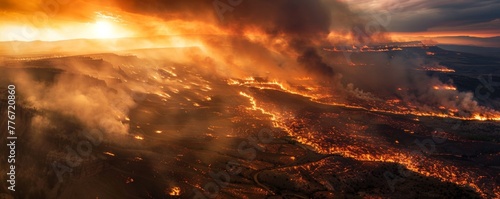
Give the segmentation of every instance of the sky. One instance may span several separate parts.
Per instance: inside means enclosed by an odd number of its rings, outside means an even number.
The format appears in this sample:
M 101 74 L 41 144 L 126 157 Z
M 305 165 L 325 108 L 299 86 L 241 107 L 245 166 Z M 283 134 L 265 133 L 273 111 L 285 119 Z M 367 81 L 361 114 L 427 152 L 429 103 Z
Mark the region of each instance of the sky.
M 441 35 L 439 36 L 450 35 L 475 36 L 500 36 L 500 0 L 484 0 L 480 1 L 472 0 L 457 0 L 449 1 L 441 0 L 437 1 L 427 0 L 403 0 L 399 1 L 391 0 L 348 0 L 347 2 L 356 9 L 363 10 L 367 10 L 377 13 L 387 13 L 392 18 L 386 29 L 391 32 L 398 32 L 412 34 L 424 34 L 432 36 Z
M 296 9 L 288 6 L 293 3 L 300 4 L 305 0 L 293 0 L 286 4 L 279 0 L 272 4 L 257 0 L 193 0 L 189 1 L 175 0 L 109 0 L 105 1 L 95 0 L 35 0 L 27 2 L 12 0 L 1 0 L 0 5 L 0 31 L 5 34 L 0 35 L 0 41 L 7 41 L 18 40 L 23 41 L 42 40 L 51 41 L 84 38 L 104 38 L 137 37 L 156 35 L 200 34 L 224 34 L 228 32 L 220 30 L 220 23 L 225 27 L 234 25 L 226 23 L 224 17 L 235 23 L 255 23 L 266 24 L 266 19 L 260 18 L 262 10 L 270 10 L 276 12 L 286 9 Z M 339 24 L 360 24 L 359 20 L 364 20 L 366 25 L 374 21 L 379 22 L 383 29 L 395 38 L 405 38 L 449 36 L 493 37 L 500 35 L 500 0 L 447 0 L 340 0 L 334 4 L 331 0 L 311 0 L 332 8 L 329 12 L 332 18 L 324 23 Z M 302 17 L 306 20 L 322 20 L 320 15 L 309 18 L 310 14 Z M 284 24 L 289 23 L 289 19 L 282 19 L 278 17 L 275 21 L 282 20 Z M 324 9 L 321 7 L 307 7 L 306 10 L 317 9 Z M 297 6 L 315 6 L 309 3 Z M 346 9 L 355 14 L 346 14 Z M 332 30 L 338 30 L 336 26 L 332 25 Z M 217 3 L 219 7 L 215 8 L 213 3 Z M 296 13 L 300 12 L 299 8 Z

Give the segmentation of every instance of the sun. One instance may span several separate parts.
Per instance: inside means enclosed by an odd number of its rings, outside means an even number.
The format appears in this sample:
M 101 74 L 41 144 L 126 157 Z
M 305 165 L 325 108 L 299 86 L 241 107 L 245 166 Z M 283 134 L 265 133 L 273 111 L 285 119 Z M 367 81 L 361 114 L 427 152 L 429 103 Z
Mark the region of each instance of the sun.
M 114 33 L 114 26 L 111 22 L 104 20 L 98 20 L 100 21 L 96 21 L 93 25 L 93 30 L 96 38 L 110 38 L 115 36 Z

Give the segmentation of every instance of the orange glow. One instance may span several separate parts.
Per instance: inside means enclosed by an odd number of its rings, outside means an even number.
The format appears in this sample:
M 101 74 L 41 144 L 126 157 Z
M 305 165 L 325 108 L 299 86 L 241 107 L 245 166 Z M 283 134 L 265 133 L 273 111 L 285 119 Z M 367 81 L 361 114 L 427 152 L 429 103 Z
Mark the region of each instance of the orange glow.
M 389 34 L 394 38 L 403 38 L 424 37 L 438 37 L 457 36 L 467 36 L 485 38 L 490 37 L 494 37 L 500 35 L 500 32 L 390 32 Z
M 93 24 L 94 32 L 95 35 L 93 36 L 96 38 L 112 38 L 112 37 L 117 34 L 114 32 L 114 28 L 112 23 L 108 21 L 100 20 L 102 21 L 98 21 Z
M 426 44 L 432 44 L 430 45 L 441 44 L 468 45 L 486 46 L 497 47 L 493 44 L 486 42 L 481 42 L 473 40 L 467 38 L 487 38 L 496 37 L 500 35 L 500 31 L 491 31 L 489 32 L 396 32 L 388 33 L 393 41 L 405 42 L 412 41 L 422 41 Z
M 425 156 L 423 154 L 419 155 L 397 151 L 390 149 L 385 149 L 385 153 L 381 154 L 373 153 L 366 153 L 366 146 L 354 146 L 356 145 L 326 147 L 320 142 L 321 140 L 311 132 L 304 134 L 295 131 L 288 126 L 282 123 L 288 117 L 283 117 L 280 112 L 274 112 L 259 104 L 255 98 L 243 92 L 240 92 L 241 95 L 249 99 L 251 106 L 247 110 L 258 110 L 265 114 L 272 116 L 275 126 L 284 129 L 290 136 L 295 137 L 298 142 L 306 146 L 319 153 L 326 154 L 339 154 L 345 157 L 350 157 L 362 161 L 390 162 L 402 164 L 409 170 L 430 177 L 435 177 L 443 181 L 455 183 L 456 185 L 468 186 L 484 196 L 484 194 L 478 185 L 477 178 L 473 177 L 475 173 L 467 171 L 463 171 L 453 165 L 450 165 L 444 162 L 435 160 L 435 164 L 429 165 L 420 163 Z M 383 112 L 397 114 L 411 114 L 421 116 L 443 117 L 458 118 L 447 114 L 432 113 L 414 112 L 400 113 L 393 111 L 370 109 L 372 111 Z M 500 120 L 500 118 L 487 117 L 477 114 L 469 118 L 463 117 L 459 119 L 467 120 Z M 288 92 L 281 83 L 273 82 L 280 86 L 273 88 L 260 87 L 262 89 L 284 89 L 280 91 Z M 258 87 L 265 84 L 254 82 L 251 87 Z M 250 82 L 255 78 L 246 78 L 246 85 L 250 85 Z M 343 106 L 351 108 L 353 106 L 345 105 L 335 104 L 335 106 Z M 231 84 L 238 84 L 238 81 L 232 80 Z M 301 94 L 295 91 L 294 94 Z M 396 140 L 395 143 L 397 144 L 400 142 Z M 398 103 L 398 100 L 393 101 Z
M 144 137 L 137 135 L 133 137 L 136 139 L 139 140 L 144 140 Z
M 480 115 L 481 114 L 476 114 L 472 117 L 477 120 L 484 121 L 488 120 L 488 118 Z
M 454 73 L 455 71 L 455 70 L 444 67 L 432 67 L 424 66 L 419 70 L 430 71 L 438 72 L 449 73 Z
M 438 86 L 433 86 L 433 89 L 436 90 L 457 90 L 457 88 L 451 85 L 436 85 Z
M 171 188 L 171 189 L 169 193 L 169 195 L 174 196 L 179 196 L 181 191 L 181 188 L 179 187 L 175 187 Z
M 435 107 L 435 111 L 421 111 L 409 104 L 406 104 L 397 99 L 389 100 L 385 101 L 386 104 L 391 105 L 389 107 L 383 106 L 366 107 L 347 103 L 341 103 L 330 100 L 334 98 L 332 95 L 324 93 L 322 88 L 310 89 L 306 91 L 299 91 L 276 80 L 270 81 L 256 81 L 254 77 L 249 77 L 244 80 L 230 79 L 226 81 L 230 85 L 238 85 L 263 89 L 277 90 L 305 97 L 314 102 L 333 106 L 337 106 L 354 109 L 359 109 L 368 111 L 401 115 L 410 115 L 426 117 L 432 117 L 449 118 L 463 120 L 476 120 L 483 121 L 487 120 L 494 121 L 500 121 L 500 113 L 493 110 L 484 109 L 482 113 L 474 113 L 471 115 L 455 115 L 459 110 L 455 108 L 442 106 Z M 259 110 L 266 114 L 273 116 L 273 120 L 279 118 L 277 114 L 269 112 L 258 106 L 256 100 L 252 97 L 244 92 L 240 92 L 240 95 L 244 96 L 250 99 L 253 110 Z M 456 87 L 449 85 L 437 85 L 432 87 L 434 90 L 447 90 L 452 91 L 456 90 Z
M 410 127 L 438 118 L 449 118 L 468 121 L 500 121 L 500 112 L 477 104 L 472 97 L 467 101 L 463 100 L 465 93 L 458 92 L 452 82 L 442 84 L 439 79 L 420 84 L 415 92 L 410 84 L 400 83 L 392 84 L 388 87 L 394 95 L 381 97 L 376 91 L 368 90 L 374 94 L 361 90 L 352 84 L 344 85 L 351 80 L 349 75 L 341 80 L 328 76 L 330 82 L 319 80 L 322 76 L 307 72 L 300 64 L 308 66 L 309 62 L 300 63 L 301 50 L 296 50 L 290 36 L 279 32 L 271 36 L 259 28 L 249 27 L 233 30 L 231 25 L 221 26 L 198 19 L 190 21 L 172 16 L 168 19 L 113 10 L 109 12 L 94 11 L 92 16 L 70 22 L 56 18 L 47 26 L 26 25 L 39 30 L 37 34 L 27 37 L 0 36 L 0 40 L 19 40 L 23 41 L 42 40 L 54 41 L 81 38 L 90 40 L 83 42 L 83 49 L 107 50 L 114 53 L 123 50 L 141 49 L 131 54 L 131 60 L 142 60 L 142 56 L 162 57 L 149 62 L 114 64 L 104 69 L 117 70 L 122 74 L 109 78 L 114 80 L 144 83 L 147 96 L 144 103 L 137 101 L 137 105 L 149 105 L 180 109 L 178 114 L 174 109 L 171 115 L 179 115 L 182 120 L 196 114 L 226 115 L 210 107 L 226 101 L 238 103 L 235 109 L 249 116 L 257 116 L 293 139 L 308 149 L 321 154 L 337 154 L 360 161 L 399 163 L 412 172 L 460 185 L 469 186 L 481 194 L 481 183 L 473 171 L 464 170 L 448 162 L 437 160 L 429 164 L 422 164 L 422 159 L 427 158 L 426 154 L 416 154 L 395 147 L 405 147 L 406 139 L 393 139 L 383 140 L 389 145 L 365 143 L 344 144 L 340 142 L 322 140 L 321 135 L 330 133 L 330 129 L 323 131 L 307 127 L 313 122 L 299 120 L 302 113 L 289 107 L 299 103 L 315 108 L 311 113 L 323 112 L 340 115 L 358 123 L 343 123 L 350 131 L 340 132 L 348 134 L 348 138 L 354 140 L 364 136 L 355 133 L 373 130 L 368 124 L 360 124 L 376 116 L 388 121 L 398 118 L 412 123 L 390 133 L 402 133 L 406 136 L 420 136 L 421 130 Z M 175 138 L 184 134 L 176 127 L 185 125 L 174 120 L 161 126 L 154 123 L 142 124 L 150 118 L 163 118 L 164 110 L 140 106 L 137 111 L 130 111 L 134 120 L 130 122 L 128 111 L 119 117 L 119 124 L 134 126 L 144 131 L 132 131 L 125 136 L 137 145 L 156 144 L 156 137 Z M 402 51 L 408 47 L 418 48 L 424 52 L 433 48 L 422 47 L 422 43 L 375 47 L 361 44 L 350 34 L 330 32 L 327 36 L 328 45 L 312 39 L 310 46 L 326 46 L 321 53 L 338 54 L 333 52 L 358 52 L 368 54 L 383 54 L 378 52 Z M 394 40 L 410 41 L 452 35 L 452 33 L 427 33 L 423 36 L 418 33 L 393 33 Z M 412 68 L 412 72 L 424 73 L 428 71 L 443 73 L 452 73 L 456 71 L 445 66 L 429 64 L 418 68 Z M 160 190 L 163 195 L 179 196 L 188 192 L 184 185 L 169 184 Z M 221 140 L 219 132 L 227 132 L 214 122 L 203 135 L 210 140 Z M 22 33 L 24 26 L 19 23 L 0 24 L 0 31 Z M 356 72 L 377 63 L 351 63 L 347 70 Z M 278 103 L 268 103 L 262 93 L 269 97 L 285 95 Z M 224 118 L 224 124 L 240 120 L 247 121 L 244 117 Z M 442 51 L 426 52 L 427 57 L 440 58 Z M 189 153 L 178 152 L 177 160 L 190 159 Z M 134 178 L 122 176 L 120 183 L 134 183 Z M 290 160 L 304 161 L 299 154 L 294 153 Z M 67 46 L 76 48 L 75 41 L 65 41 Z M 201 131 L 194 125 L 193 132 L 205 132 L 205 122 Z M 374 37 L 371 42 L 384 42 L 383 38 Z M 150 163 L 136 156 L 132 161 Z M 226 92 L 231 94 L 231 100 L 222 98 Z M 118 39 L 123 37 L 135 37 L 124 42 Z M 116 155 L 111 152 L 102 152 L 110 158 Z M 361 117 L 348 111 L 370 115 Z M 347 120 L 324 119 L 340 123 Z M 292 121 L 301 128 L 291 128 Z M 238 137 L 228 131 L 227 137 Z M 353 46 L 345 49 L 334 45 Z M 330 65 L 330 60 L 325 58 L 325 64 Z M 369 124 L 380 124 L 375 119 Z M 308 106 L 300 111 L 310 111 Z M 49 53 L 57 54 L 52 48 Z M 207 169 L 215 169 L 209 164 Z M 204 77 L 210 73 L 210 79 Z M 161 98 L 161 104 L 155 102 Z M 440 97 L 447 99 L 433 100 Z M 169 129 L 172 124 L 176 129 Z M 156 55 L 141 55 L 149 53 Z
M 36 40 L 49 41 L 57 41 L 75 39 L 102 39 L 119 38 L 136 36 L 136 33 L 141 31 L 135 26 L 128 26 L 118 17 L 113 17 L 97 12 L 93 15 L 94 20 L 90 21 L 63 21 L 56 18 L 52 19 L 51 23 L 44 26 L 40 26 L 30 23 L 24 23 L 20 24 L 15 22 L 10 22 L 0 25 L 0 31 L 8 33 L 0 35 L 0 41 L 32 41 Z
M 246 93 L 242 92 L 240 92 L 240 95 L 249 99 L 250 103 L 252 106 L 252 107 L 247 109 L 252 110 L 256 110 L 260 111 L 264 114 L 269 115 L 271 116 L 271 120 L 272 120 L 275 126 L 276 127 L 282 126 L 276 122 L 278 117 L 277 118 L 277 114 L 272 113 L 268 111 L 263 108 L 259 107 L 257 104 L 257 102 L 254 97 L 253 97 Z

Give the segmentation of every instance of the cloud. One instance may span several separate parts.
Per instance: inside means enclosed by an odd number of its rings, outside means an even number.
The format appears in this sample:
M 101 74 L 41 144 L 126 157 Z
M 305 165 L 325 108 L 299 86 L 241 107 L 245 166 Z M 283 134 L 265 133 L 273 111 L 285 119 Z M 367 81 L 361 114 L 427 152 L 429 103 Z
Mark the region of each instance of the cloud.
M 353 7 L 359 9 L 368 9 L 372 12 L 379 12 L 383 11 L 391 14 L 391 22 L 387 27 L 388 31 L 399 32 L 420 32 L 432 30 L 440 30 L 444 29 L 448 31 L 478 31 L 478 27 L 482 30 L 499 30 L 499 26 L 495 26 L 494 21 L 500 19 L 500 14 L 498 11 L 500 8 L 500 1 L 495 0 L 477 1 L 469 0 L 447 1 L 410 0 L 394 2 L 389 0 L 377 1 L 367 0 L 362 2 L 354 1 L 346 1 Z
M 496 28 L 492 30 L 492 27 L 500 27 L 500 18 L 498 18 L 493 20 L 484 22 L 475 23 L 458 25 L 456 26 L 449 26 L 433 27 L 428 30 L 433 31 L 467 31 L 474 30 L 483 32 L 488 33 L 498 34 L 500 33 L 500 29 Z

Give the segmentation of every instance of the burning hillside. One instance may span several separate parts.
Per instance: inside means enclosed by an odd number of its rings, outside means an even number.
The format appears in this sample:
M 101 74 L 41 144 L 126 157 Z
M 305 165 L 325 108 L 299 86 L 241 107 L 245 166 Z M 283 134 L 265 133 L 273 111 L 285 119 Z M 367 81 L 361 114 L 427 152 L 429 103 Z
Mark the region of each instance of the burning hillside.
M 18 190 L 8 196 L 20 198 L 356 198 L 435 198 L 499 198 L 500 192 L 498 187 L 500 108 L 498 89 L 498 58 L 448 51 L 426 42 L 391 42 L 385 28 L 391 17 L 360 12 L 343 1 L 326 0 L 228 1 L 135 1 L 92 1 L 70 2 L 44 7 L 64 10 L 48 24 L 34 24 L 20 27 L 44 27 L 53 34 L 34 33 L 30 38 L 0 43 L 0 85 L 8 95 L 1 96 L 1 127 L 9 130 L 16 124 L 19 155 L 16 162 Z M 10 2 L 4 15 L 10 18 L 31 9 L 32 5 Z M 71 15 L 64 7 L 70 5 L 82 8 Z M 8 181 L 2 181 L 0 190 L 7 193 Z M 23 42 L 35 38 L 52 41 Z M 1 166 L 0 171 L 6 173 L 13 169 Z M 8 29 L 18 30 L 18 26 L 9 24 Z M 80 22 L 68 22 L 69 18 Z

